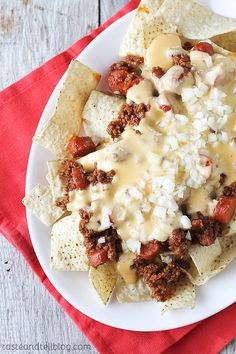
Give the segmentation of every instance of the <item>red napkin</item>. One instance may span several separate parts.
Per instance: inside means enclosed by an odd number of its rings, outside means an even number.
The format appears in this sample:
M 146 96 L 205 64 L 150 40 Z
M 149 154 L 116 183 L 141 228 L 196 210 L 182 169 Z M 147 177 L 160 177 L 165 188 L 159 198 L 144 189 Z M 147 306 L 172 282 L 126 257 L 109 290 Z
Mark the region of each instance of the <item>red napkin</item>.
M 57 56 L 16 83 L 4 90 L 0 94 L 0 133 L 1 149 L 0 162 L 1 166 L 0 173 L 0 231 L 6 238 L 13 245 L 19 250 L 33 270 L 39 277 L 44 285 L 89 339 L 102 354 L 109 353 L 117 354 L 127 352 L 131 354 L 154 353 L 209 353 L 216 353 L 236 336 L 236 304 L 205 320 L 195 324 L 173 330 L 157 332 L 137 332 L 118 329 L 102 324 L 86 316 L 77 310 L 62 297 L 49 281 L 39 263 L 33 249 L 28 231 L 25 215 L 25 210 L 21 202 L 24 195 L 26 170 L 32 137 L 44 108 L 52 92 L 60 78 L 66 70 L 71 59 L 75 57 L 101 32 L 113 22 L 136 7 L 140 1 L 132 0 L 126 5 L 119 12 L 99 28 L 74 44 L 71 48 Z

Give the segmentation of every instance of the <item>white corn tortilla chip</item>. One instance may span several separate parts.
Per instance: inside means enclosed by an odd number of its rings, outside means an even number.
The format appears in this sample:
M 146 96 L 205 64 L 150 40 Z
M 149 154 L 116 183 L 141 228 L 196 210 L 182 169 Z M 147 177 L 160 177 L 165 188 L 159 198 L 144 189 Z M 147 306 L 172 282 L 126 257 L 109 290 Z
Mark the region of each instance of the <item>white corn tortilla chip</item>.
M 172 24 L 176 25 L 184 37 L 191 39 L 206 39 L 224 33 L 230 32 L 236 30 L 236 19 L 221 16 L 210 11 L 198 4 L 190 0 L 165 0 L 165 1 L 160 8 L 157 14 L 158 16 L 162 16 L 164 20 Z
M 229 235 L 236 234 L 236 213 L 233 218 L 229 224 L 228 226 L 227 235 Z
M 26 195 L 22 202 L 36 217 L 46 225 L 50 226 L 65 213 L 59 208 L 55 206 L 50 188 L 51 187 L 38 184 L 33 189 L 28 195 Z
M 189 308 L 194 308 L 195 304 L 195 287 L 190 281 L 188 278 L 184 278 L 179 285 L 174 295 L 168 300 L 162 303 L 161 304 L 161 314 L 163 314 L 167 311 L 175 309 L 184 308 L 188 307 Z
M 117 275 L 116 264 L 110 261 L 106 263 L 101 265 L 96 269 L 92 267 L 90 267 L 89 275 L 90 281 L 104 305 L 106 305 L 109 300 L 115 286 L 117 279 Z
M 196 267 L 199 273 L 199 274 L 203 274 L 208 271 L 211 265 L 216 258 L 220 255 L 222 251 L 220 243 L 218 237 L 213 244 L 209 246 L 203 246 L 199 244 L 191 245 L 189 252 L 190 256 Z
M 71 136 L 79 134 L 82 120 L 82 112 L 85 104 L 92 90 L 95 89 L 100 79 L 100 75 L 83 64 L 76 60 L 73 60 L 68 68 L 62 90 L 59 96 L 55 110 L 53 114 L 40 133 L 34 137 L 34 141 L 38 143 L 53 152 L 59 157 L 63 157 L 67 155 L 66 148 L 69 140 Z
M 186 272 L 193 284 L 198 285 L 198 286 L 203 284 L 207 282 L 209 279 L 213 277 L 226 268 L 231 261 L 235 258 L 236 258 L 236 235 L 227 235 L 229 236 L 224 236 L 220 238 L 219 239 L 220 244 L 222 249 L 222 253 L 216 258 L 215 259 L 209 267 L 209 269 L 203 273 L 199 274 L 195 266 L 193 266 Z
M 119 53 L 120 56 L 125 56 L 131 54 L 140 56 L 144 56 L 145 51 L 144 48 L 144 43 L 143 30 L 144 26 L 152 21 L 158 10 L 164 0 L 142 0 L 139 5 L 135 12 L 133 19 L 132 19 L 128 30 L 121 45 Z
M 174 33 L 178 34 L 178 30 L 177 26 L 167 22 L 163 18 L 159 16 L 155 16 L 152 20 L 145 24 L 143 28 L 143 37 L 144 49 L 146 50 L 149 46 L 155 37 L 156 37 L 161 33 Z
M 119 276 L 115 290 L 115 294 L 118 301 L 118 302 L 123 303 L 136 302 L 149 301 L 153 300 L 151 297 L 149 287 L 145 284 L 141 278 L 138 279 L 136 283 L 132 283 L 128 284 L 125 282 L 121 276 Z
M 64 189 L 64 182 L 60 176 L 59 175 L 59 174 L 61 170 L 63 160 L 50 160 L 52 161 L 47 161 L 48 172 L 47 179 L 50 186 L 54 202 L 59 198 L 63 198 L 65 194 Z
M 75 213 L 65 217 L 57 222 L 53 226 L 51 234 L 51 250 L 50 265 L 52 270 L 61 271 L 88 271 L 89 267 L 86 253 L 86 249 L 83 244 L 84 238 L 79 229 L 80 217 L 78 213 Z
M 118 117 L 118 114 L 122 106 L 126 101 L 122 98 L 108 95 L 104 93 L 97 91 L 92 91 L 92 92 L 84 108 L 83 113 L 83 120 L 84 128 L 86 135 L 90 136 L 95 143 L 98 143 L 105 139 L 111 139 L 107 131 L 107 127 L 110 122 Z

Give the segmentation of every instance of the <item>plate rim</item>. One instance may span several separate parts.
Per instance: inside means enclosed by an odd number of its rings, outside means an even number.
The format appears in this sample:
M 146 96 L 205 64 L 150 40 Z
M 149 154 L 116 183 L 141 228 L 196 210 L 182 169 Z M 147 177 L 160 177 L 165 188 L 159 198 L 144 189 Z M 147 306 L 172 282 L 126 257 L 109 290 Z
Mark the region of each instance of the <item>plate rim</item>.
M 199 318 L 192 320 L 175 325 L 174 321 L 172 326 L 168 325 L 158 326 L 158 330 L 154 324 L 148 328 L 131 328 L 124 325 L 120 326 L 111 322 L 109 323 L 101 320 L 99 316 L 88 313 L 86 311 L 84 308 L 79 308 L 72 303 L 69 297 L 64 291 L 59 290 L 60 286 L 54 281 L 49 274 L 49 270 L 43 266 L 41 257 L 39 256 L 39 252 L 35 239 L 32 235 L 33 234 L 32 219 L 34 216 L 26 208 L 26 215 L 29 232 L 34 251 L 40 264 L 42 268 L 49 280 L 62 297 L 82 313 L 91 318 L 101 323 L 117 328 L 132 331 L 141 331 L 146 332 L 155 331 L 159 331 L 175 329 L 198 322 L 198 321 L 203 320 L 221 311 L 229 306 L 234 303 L 236 299 L 232 300 L 232 301 L 217 308 L 217 311 L 213 310 L 209 312 L 206 316 L 200 316 Z M 119 26 L 122 21 L 130 21 L 132 17 L 133 10 L 120 18 L 113 23 L 109 26 L 90 42 L 84 49 L 75 59 L 79 59 L 83 55 L 85 51 L 96 45 L 97 40 L 102 36 L 114 26 Z M 55 95 L 55 91 L 59 91 L 60 84 L 62 87 L 63 79 L 66 75 L 64 73 L 63 75 L 56 85 L 49 98 L 45 106 L 37 126 L 36 131 L 37 133 L 45 123 L 44 115 L 48 116 L 47 112 L 52 101 L 56 102 L 55 101 L 58 95 Z M 30 190 L 30 177 L 31 173 L 32 157 L 34 154 L 34 143 L 32 142 L 29 155 L 27 166 L 26 178 L 25 191 L 27 194 Z M 187 309 L 190 311 L 192 309 Z

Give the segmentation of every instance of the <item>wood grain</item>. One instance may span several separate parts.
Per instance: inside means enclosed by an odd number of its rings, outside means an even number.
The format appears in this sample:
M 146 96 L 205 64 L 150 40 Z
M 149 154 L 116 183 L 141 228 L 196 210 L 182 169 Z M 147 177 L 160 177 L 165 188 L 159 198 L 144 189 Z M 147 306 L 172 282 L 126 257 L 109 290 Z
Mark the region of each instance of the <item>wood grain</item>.
M 105 21 L 120 9 L 127 3 L 127 0 L 118 0 L 120 1 L 114 0 L 100 0 L 100 19 L 101 23 L 105 22 Z
M 55 55 L 64 50 L 83 35 L 88 33 L 101 22 L 103 22 L 112 15 L 125 4 L 127 0 L 0 0 L 0 90 L 14 82 Z M 0 238 L 0 344 L 15 344 L 59 343 L 67 345 L 80 344 L 85 346 L 81 353 L 96 353 L 95 349 L 45 289 L 17 251 L 2 237 Z M 231 354 L 236 353 L 236 341 L 223 350 L 222 354 Z M 58 351 L 54 353 L 64 353 L 67 351 Z M 47 351 L 41 350 L 37 353 L 44 353 Z M 0 353 L 6 354 L 0 348 Z M 25 351 L 25 353 L 34 353 L 31 351 Z
M 0 0 L 0 59 L 2 75 L 0 83 L 0 89 L 14 82 L 40 65 L 50 58 L 64 50 L 82 36 L 98 26 L 98 0 L 36 0 Z

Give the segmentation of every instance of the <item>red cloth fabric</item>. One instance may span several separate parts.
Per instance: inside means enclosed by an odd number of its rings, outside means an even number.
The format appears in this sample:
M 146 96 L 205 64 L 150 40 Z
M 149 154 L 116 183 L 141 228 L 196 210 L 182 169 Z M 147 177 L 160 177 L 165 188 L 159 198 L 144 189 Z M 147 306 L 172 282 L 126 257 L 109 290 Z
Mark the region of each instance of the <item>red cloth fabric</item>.
M 0 162 L 1 166 L 0 173 L 0 231 L 10 243 L 14 245 L 24 257 L 33 270 L 39 277 L 44 285 L 77 325 L 102 354 L 111 353 L 116 354 L 128 352 L 129 354 L 164 353 L 168 354 L 177 353 L 216 353 L 236 336 L 236 304 L 205 320 L 179 329 L 157 332 L 137 332 L 118 329 L 102 324 L 84 315 L 68 303 L 56 290 L 46 276 L 38 261 L 33 249 L 28 231 L 25 215 L 25 210 L 21 202 L 24 195 L 27 162 L 31 145 L 31 141 L 41 115 L 50 95 L 61 77 L 67 68 L 71 59 L 75 57 L 101 32 L 113 22 L 136 7 L 140 1 L 132 0 L 126 5 L 119 12 L 94 32 L 78 41 L 69 49 L 57 56 L 16 83 L 7 88 L 0 93 L 0 135 L 1 147 Z

